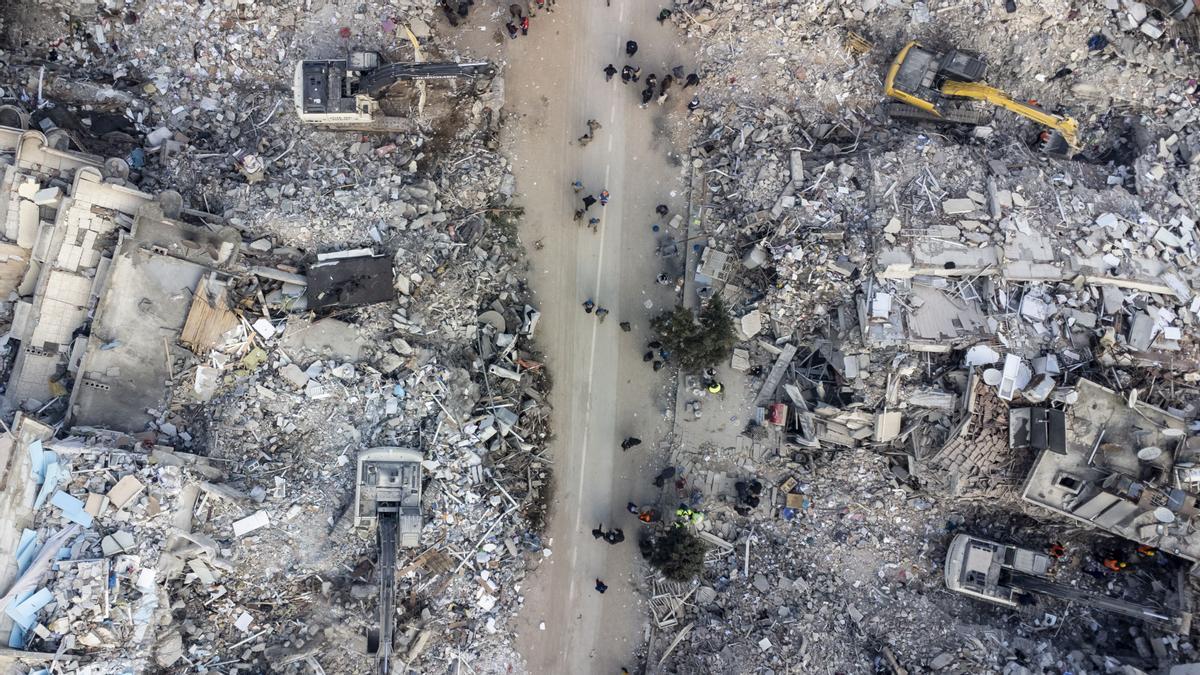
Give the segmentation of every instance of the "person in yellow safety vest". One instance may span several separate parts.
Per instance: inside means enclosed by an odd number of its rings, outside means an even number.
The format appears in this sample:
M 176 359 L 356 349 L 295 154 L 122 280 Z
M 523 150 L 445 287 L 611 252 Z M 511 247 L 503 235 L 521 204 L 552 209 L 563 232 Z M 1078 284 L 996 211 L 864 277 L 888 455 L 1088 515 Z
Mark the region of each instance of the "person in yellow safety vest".
M 692 524 L 698 526 L 703 520 L 705 516 L 702 512 L 693 512 L 691 516 L 691 520 Z
M 690 519 L 694 512 L 691 509 L 681 505 L 676 511 L 676 516 L 681 520 L 685 521 Z
M 720 394 L 723 388 L 721 382 L 714 381 L 708 385 L 707 390 L 708 392 L 714 394 Z

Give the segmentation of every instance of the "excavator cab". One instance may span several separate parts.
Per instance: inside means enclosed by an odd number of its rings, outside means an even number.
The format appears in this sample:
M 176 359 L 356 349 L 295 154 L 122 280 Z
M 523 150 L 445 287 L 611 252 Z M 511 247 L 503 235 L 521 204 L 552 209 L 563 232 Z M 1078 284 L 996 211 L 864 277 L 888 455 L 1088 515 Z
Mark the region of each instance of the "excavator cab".
M 885 81 L 885 95 L 901 103 L 888 104 L 885 109 L 889 116 L 973 125 L 986 124 L 991 118 L 990 112 L 973 105 L 973 101 L 983 101 L 1011 111 L 1047 128 L 1039 135 L 1039 145 L 1043 152 L 1055 156 L 1068 156 L 1078 149 L 1077 123 L 1074 119 L 1045 112 L 1033 103 L 1016 101 L 1001 91 L 983 82 L 987 64 L 979 55 L 956 49 L 938 53 L 913 40 L 903 47 L 890 65 Z
M 488 62 L 457 63 L 447 62 L 383 63 L 379 53 L 370 51 L 351 51 L 345 58 L 304 60 L 296 64 L 293 83 L 294 105 L 301 122 L 336 130 L 399 132 L 408 130 L 412 120 L 389 116 L 382 111 L 379 103 L 397 83 L 404 81 L 464 78 L 486 83 L 496 76 L 496 67 Z
M 918 42 L 910 42 L 899 53 L 889 70 L 885 84 L 885 95 L 934 114 L 949 101 L 941 94 L 941 86 L 947 80 L 974 82 L 982 80 L 987 64 L 978 56 L 959 50 L 952 50 L 943 54 L 939 54 L 923 47 Z

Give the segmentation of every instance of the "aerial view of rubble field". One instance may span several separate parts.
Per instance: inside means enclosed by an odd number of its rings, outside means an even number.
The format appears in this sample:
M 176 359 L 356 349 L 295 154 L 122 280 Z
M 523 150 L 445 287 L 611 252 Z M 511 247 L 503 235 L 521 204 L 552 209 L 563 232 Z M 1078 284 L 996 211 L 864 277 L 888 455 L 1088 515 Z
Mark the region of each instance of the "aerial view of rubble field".
M 323 675 L 1200 675 L 1192 618 L 1200 567 L 1200 14 L 1191 0 L 165 0 L 9 0 L 0 3 L 0 595 L 0 673 L 17 675 L 254 674 Z

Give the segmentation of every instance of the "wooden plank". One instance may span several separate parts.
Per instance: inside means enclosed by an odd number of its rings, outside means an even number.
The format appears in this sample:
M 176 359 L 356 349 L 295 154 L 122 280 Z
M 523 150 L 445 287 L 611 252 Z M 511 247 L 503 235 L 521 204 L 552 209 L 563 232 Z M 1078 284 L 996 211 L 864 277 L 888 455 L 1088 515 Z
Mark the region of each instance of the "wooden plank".
M 198 354 L 202 354 L 214 348 L 223 334 L 238 325 L 238 317 L 229 308 L 224 285 L 216 285 L 210 301 L 209 277 L 204 277 L 199 282 L 185 323 L 179 341 Z

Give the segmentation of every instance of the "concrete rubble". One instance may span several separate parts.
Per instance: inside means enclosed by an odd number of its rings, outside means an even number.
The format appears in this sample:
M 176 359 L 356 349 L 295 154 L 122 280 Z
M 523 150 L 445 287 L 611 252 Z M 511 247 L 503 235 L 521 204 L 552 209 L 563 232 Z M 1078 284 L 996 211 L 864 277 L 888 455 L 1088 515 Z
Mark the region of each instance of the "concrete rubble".
M 1200 424 L 1200 247 L 1194 206 L 1197 97 L 1191 70 L 1195 28 L 1139 3 L 1018 3 L 1013 14 L 997 3 L 852 2 L 816 4 L 679 2 L 671 19 L 701 50 L 706 87 L 692 150 L 692 227 L 686 235 L 729 259 L 720 279 L 696 276 L 701 299 L 720 292 L 741 330 L 731 362 L 716 375 L 733 393 L 715 397 L 680 386 L 712 422 L 683 417 L 666 463 L 676 471 L 661 500 L 705 511 L 697 530 L 710 543 L 703 576 L 659 602 L 687 601 L 646 655 L 665 672 L 765 672 L 837 670 L 872 672 L 1157 672 L 1199 660 L 1189 635 L 1048 595 L 1007 611 L 943 590 L 947 546 L 958 531 L 1039 550 L 1058 543 L 1068 551 L 1051 570 L 1058 583 L 1190 614 L 1195 577 L 1192 463 Z M 932 25 L 939 41 L 985 54 L 992 84 L 1064 107 L 1086 128 L 1085 146 L 1074 162 L 1048 160 L 1029 147 L 1030 123 L 1000 110 L 986 127 L 924 126 L 890 120 L 881 111 L 883 71 L 905 39 L 928 39 Z M 1132 556 L 1139 545 L 1161 556 L 1129 576 L 1112 575 L 1098 563 L 1105 556 Z M 744 485 L 756 479 L 765 489 L 751 507 L 743 498 Z M 1160 30 L 1177 30 L 1178 42 L 1158 41 Z M 1101 50 L 1087 46 L 1096 34 L 1105 36 Z
M 268 3 L 51 3 L 44 14 L 3 9 L 4 53 L 0 123 L 1 321 L 3 325 L 6 486 L 3 589 L 10 657 L 63 672 L 377 672 L 366 638 L 378 620 L 375 533 L 352 527 L 356 455 L 369 446 L 408 445 L 424 449 L 421 546 L 398 551 L 396 659 L 416 670 L 446 673 L 465 666 L 496 673 L 518 661 L 511 641 L 525 573 L 554 552 L 540 537 L 549 491 L 547 374 L 536 349 L 537 309 L 526 304 L 510 172 L 495 147 L 500 81 L 484 94 L 432 86 L 421 122 L 399 134 L 326 133 L 299 124 L 290 99 L 292 68 L 298 58 L 343 48 L 337 26 L 367 46 L 389 42 L 404 26 L 330 4 L 310 12 Z M 407 20 L 432 54 L 442 49 L 429 35 L 437 3 L 403 3 Z M 53 68 L 34 66 L 53 49 Z
M 684 303 L 693 307 L 719 294 L 731 309 L 738 341 L 716 391 L 681 373 L 669 441 L 657 445 L 669 470 L 658 505 L 702 510 L 692 526 L 707 546 L 703 573 L 688 584 L 646 574 L 646 672 L 1180 673 L 1200 662 L 1188 625 L 1200 558 L 1200 331 L 1200 99 L 1194 61 L 1200 41 L 1192 2 L 833 0 L 826 2 L 675 0 L 668 20 L 700 57 L 697 111 L 663 127 L 688 139 L 689 214 L 671 218 L 657 252 L 685 260 Z M 442 82 L 396 103 L 413 123 L 397 133 L 330 133 L 300 124 L 289 96 L 297 59 L 354 45 L 455 59 L 455 48 L 438 38 L 439 2 L 398 0 L 380 7 L 322 3 L 44 0 L 0 9 L 0 293 L 6 517 L 0 527 L 6 658 L 51 672 L 367 673 L 379 573 L 374 531 L 352 528 L 356 454 L 376 445 L 423 449 L 421 545 L 399 551 L 396 657 L 406 672 L 508 672 L 522 668 L 513 643 L 525 576 L 556 551 L 542 536 L 551 489 L 549 376 L 537 348 L 538 309 L 529 304 L 510 164 L 498 153 L 503 80 L 484 92 Z M 1079 119 L 1084 146 L 1072 162 L 1043 157 L 1029 121 L 1002 112 L 973 129 L 891 120 L 881 106 L 883 73 L 908 38 L 949 44 L 987 56 L 990 84 Z M 1043 592 L 992 604 L 947 587 L 947 547 L 962 533 L 1055 558 L 1045 572 L 1079 596 Z M 1139 621 L 1110 611 L 1119 600 L 1172 621 Z

